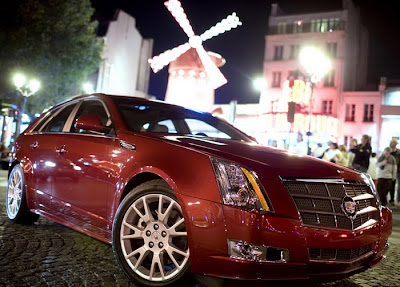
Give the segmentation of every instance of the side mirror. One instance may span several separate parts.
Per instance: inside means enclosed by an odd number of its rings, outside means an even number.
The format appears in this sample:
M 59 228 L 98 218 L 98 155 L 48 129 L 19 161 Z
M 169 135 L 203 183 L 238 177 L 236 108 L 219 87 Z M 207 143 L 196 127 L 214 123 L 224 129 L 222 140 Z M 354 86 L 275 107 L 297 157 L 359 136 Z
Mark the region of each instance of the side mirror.
M 95 131 L 109 133 L 111 129 L 111 128 L 103 126 L 101 122 L 100 117 L 98 114 L 86 114 L 79 116 L 77 120 L 75 122 L 74 127 L 77 129 L 81 129 L 91 131 Z

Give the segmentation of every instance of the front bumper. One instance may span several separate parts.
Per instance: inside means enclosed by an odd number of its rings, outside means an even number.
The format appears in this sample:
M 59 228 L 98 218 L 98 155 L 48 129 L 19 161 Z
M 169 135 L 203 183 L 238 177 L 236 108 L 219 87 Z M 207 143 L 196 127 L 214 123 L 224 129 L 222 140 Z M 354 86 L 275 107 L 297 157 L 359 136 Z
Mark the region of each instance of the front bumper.
M 326 280 L 343 278 L 367 269 L 383 260 L 388 247 L 387 240 L 391 233 L 391 213 L 389 209 L 382 208 L 380 221 L 375 225 L 357 231 L 303 227 L 299 219 L 279 214 L 270 213 L 262 215 L 245 211 L 218 203 L 182 196 L 181 199 L 185 206 L 187 217 L 186 219 L 191 251 L 191 268 L 194 273 L 227 278 L 272 280 L 317 279 Z M 230 257 L 228 253 L 228 240 L 239 240 L 248 243 L 288 250 L 288 259 L 284 262 L 259 262 L 242 260 Z M 310 258 L 310 250 L 323 249 L 346 250 L 357 250 L 367 247 L 366 251 L 362 255 L 343 260 L 328 258 Z

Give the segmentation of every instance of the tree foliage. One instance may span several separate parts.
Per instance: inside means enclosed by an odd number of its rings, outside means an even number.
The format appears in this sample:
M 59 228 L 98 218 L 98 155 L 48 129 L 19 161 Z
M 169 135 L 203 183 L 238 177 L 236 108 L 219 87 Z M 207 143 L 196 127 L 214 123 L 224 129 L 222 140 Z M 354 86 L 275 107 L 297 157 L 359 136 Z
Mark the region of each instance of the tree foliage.
M 89 0 L 6 0 L 10 3 L 7 10 L 7 22 L 3 21 L 4 28 L 0 34 L 0 42 L 3 46 L 0 51 L 0 66 L 4 68 L 0 71 L 1 81 L 0 95 L 7 97 L 14 94 L 14 101 L 22 102 L 21 96 L 15 94 L 11 79 L 14 72 L 21 71 L 29 77 L 34 77 L 40 80 L 41 88 L 36 94 L 28 99 L 26 111 L 32 113 L 41 112 L 45 108 L 79 93 L 82 84 L 91 73 L 95 72 L 100 63 L 103 43 L 96 35 L 97 22 L 91 20 L 94 11 Z

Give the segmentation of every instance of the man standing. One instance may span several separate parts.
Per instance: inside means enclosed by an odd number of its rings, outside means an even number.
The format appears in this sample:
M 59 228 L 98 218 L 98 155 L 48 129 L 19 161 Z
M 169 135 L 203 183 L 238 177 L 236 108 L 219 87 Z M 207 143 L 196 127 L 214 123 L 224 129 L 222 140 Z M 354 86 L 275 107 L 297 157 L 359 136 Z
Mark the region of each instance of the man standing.
M 385 147 L 383 154 L 379 158 L 376 164 L 378 168 L 378 180 L 377 189 L 382 205 L 387 205 L 387 198 L 386 200 L 387 195 L 390 190 L 392 183 L 393 179 L 395 179 L 397 171 L 397 167 L 396 160 L 391 154 L 391 147 Z
M 397 202 L 400 202 L 400 149 L 397 149 L 397 144 L 398 144 L 397 140 L 394 139 L 390 142 L 391 154 L 396 160 L 397 170 L 397 176 L 396 174 L 398 186 L 397 189 Z M 395 196 L 395 190 L 396 182 L 396 178 L 394 178 L 392 184 L 392 186 L 390 192 L 390 201 L 388 201 L 392 204 L 394 204 Z
M 354 153 L 353 168 L 362 172 L 367 172 L 369 165 L 369 160 L 371 153 L 370 137 L 366 134 L 362 136 L 361 140 L 361 144 L 360 144 L 350 150 Z

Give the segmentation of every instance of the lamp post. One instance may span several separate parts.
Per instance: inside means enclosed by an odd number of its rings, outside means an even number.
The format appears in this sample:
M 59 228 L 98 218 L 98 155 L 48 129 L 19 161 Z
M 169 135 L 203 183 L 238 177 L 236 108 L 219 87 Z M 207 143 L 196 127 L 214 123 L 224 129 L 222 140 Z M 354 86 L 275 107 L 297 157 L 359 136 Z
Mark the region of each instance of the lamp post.
M 313 46 L 309 46 L 302 49 L 299 54 L 299 59 L 300 63 L 304 68 L 309 78 L 311 89 L 310 97 L 309 102 L 309 122 L 307 136 L 307 141 L 308 153 L 310 153 L 310 146 L 311 126 L 311 118 L 313 106 L 313 94 L 315 86 L 329 71 L 331 68 L 332 64 L 329 58 L 319 49 Z
M 13 79 L 14 84 L 18 92 L 19 91 L 23 97 L 23 103 L 20 112 L 18 116 L 16 128 L 16 136 L 17 138 L 20 133 L 20 128 L 22 120 L 21 121 L 23 113 L 24 114 L 27 98 L 31 96 L 37 92 L 40 88 L 40 83 L 37 79 L 32 79 L 28 82 L 23 74 L 16 74 Z

